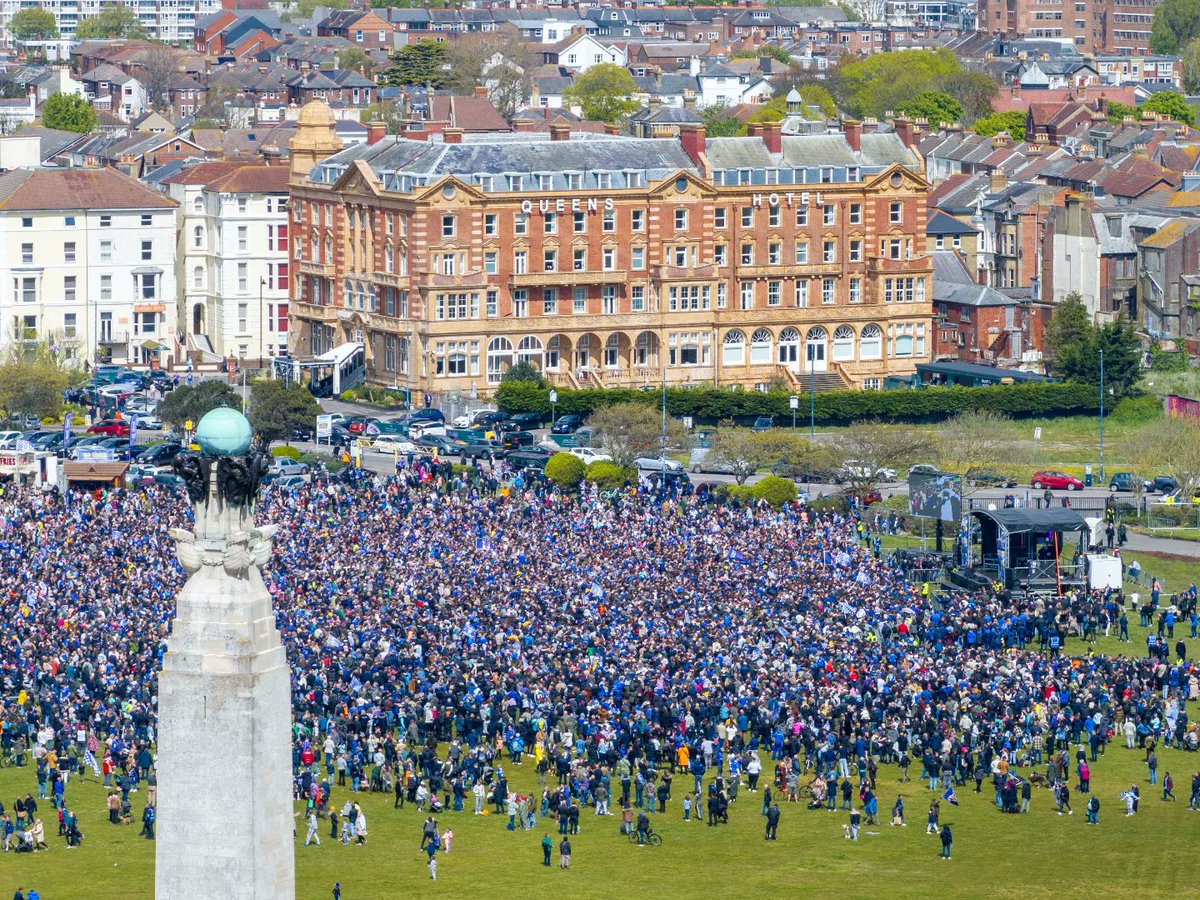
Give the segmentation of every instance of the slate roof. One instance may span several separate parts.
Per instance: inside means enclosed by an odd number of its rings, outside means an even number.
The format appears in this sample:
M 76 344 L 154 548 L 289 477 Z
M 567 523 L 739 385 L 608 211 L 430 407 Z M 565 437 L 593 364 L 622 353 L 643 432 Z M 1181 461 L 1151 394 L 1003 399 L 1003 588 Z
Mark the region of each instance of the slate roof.
M 927 223 L 926 230 L 928 234 L 939 235 L 959 235 L 978 234 L 977 230 L 961 220 L 937 209 L 932 209 Z
M 976 283 L 971 277 L 961 256 L 953 250 L 939 251 L 935 250 L 929 254 L 933 265 L 933 302 L 944 302 L 976 307 L 997 306 L 1011 306 L 1017 304 L 1014 300 L 994 288 Z

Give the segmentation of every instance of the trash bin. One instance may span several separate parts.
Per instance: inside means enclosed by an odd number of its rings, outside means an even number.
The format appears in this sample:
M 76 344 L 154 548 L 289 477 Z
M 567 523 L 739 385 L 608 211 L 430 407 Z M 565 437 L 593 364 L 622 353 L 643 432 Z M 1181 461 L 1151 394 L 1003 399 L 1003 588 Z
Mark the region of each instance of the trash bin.
M 1091 465 L 1087 465 L 1085 468 L 1085 477 L 1084 481 L 1085 487 L 1092 487 L 1093 483 L 1093 474 Z

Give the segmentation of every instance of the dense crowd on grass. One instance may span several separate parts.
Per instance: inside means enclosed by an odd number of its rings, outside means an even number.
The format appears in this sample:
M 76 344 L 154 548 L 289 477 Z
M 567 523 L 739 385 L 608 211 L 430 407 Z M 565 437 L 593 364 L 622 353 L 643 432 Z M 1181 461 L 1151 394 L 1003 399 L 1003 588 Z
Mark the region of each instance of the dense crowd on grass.
M 295 791 L 342 841 L 366 841 L 366 822 L 353 791 L 383 790 L 431 815 L 492 811 L 513 830 L 548 816 L 568 840 L 582 809 L 615 816 L 641 839 L 667 806 L 718 827 L 741 789 L 761 792 L 769 838 L 780 800 L 850 812 L 852 825 L 879 820 L 878 765 L 890 762 L 931 790 L 930 823 L 936 828 L 938 799 L 988 785 L 1000 810 L 1019 813 L 1034 772 L 1070 814 L 1070 792 L 1082 790 L 1112 742 L 1144 752 L 1152 780 L 1160 749 L 1196 750 L 1200 734 L 1184 703 L 1200 695 L 1200 674 L 1188 659 L 1197 591 L 1145 598 L 1155 645 L 1128 658 L 1095 653 L 1087 642 L 1123 631 L 1134 610 L 1119 591 L 1027 600 L 987 592 L 930 594 L 905 579 L 853 514 L 718 503 L 654 492 L 564 495 L 522 478 L 458 481 L 419 466 L 389 477 L 265 490 L 255 515 L 280 527 L 266 577 L 293 673 Z M 138 820 L 153 837 L 153 802 L 133 811 L 131 793 L 154 785 L 155 673 L 168 639 L 174 597 L 184 581 L 167 528 L 187 526 L 191 513 L 182 496 L 164 490 L 60 497 L 9 486 L 0 497 L 0 559 L 5 630 L 0 637 L 2 753 L 36 772 L 39 801 L 72 820 L 70 773 L 96 769 L 111 786 L 110 821 Z M 519 796 L 509 785 L 513 765 L 537 771 L 540 796 Z M 892 821 L 904 820 L 903 802 L 887 799 Z M 1183 790 L 1200 807 L 1200 777 Z

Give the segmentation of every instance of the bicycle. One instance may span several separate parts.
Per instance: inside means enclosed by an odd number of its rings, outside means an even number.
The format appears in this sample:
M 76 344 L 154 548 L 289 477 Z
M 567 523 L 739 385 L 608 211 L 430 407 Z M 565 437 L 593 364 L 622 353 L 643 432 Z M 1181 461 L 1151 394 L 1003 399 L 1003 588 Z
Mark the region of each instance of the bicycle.
M 662 842 L 661 836 L 657 833 L 652 831 L 646 834 L 644 843 L 653 846 L 661 846 Z M 631 844 L 639 844 L 638 834 L 636 830 L 628 832 L 628 839 Z

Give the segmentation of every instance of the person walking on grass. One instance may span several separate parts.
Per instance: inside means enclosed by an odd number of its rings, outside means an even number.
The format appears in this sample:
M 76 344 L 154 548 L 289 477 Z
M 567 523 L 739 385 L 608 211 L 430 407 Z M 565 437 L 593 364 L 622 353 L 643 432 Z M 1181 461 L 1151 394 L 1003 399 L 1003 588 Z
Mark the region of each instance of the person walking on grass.
M 938 822 L 940 811 L 940 804 L 938 799 L 934 798 L 931 802 L 928 810 L 927 827 L 926 834 L 938 834 Z
M 560 869 L 565 870 L 570 869 L 572 848 L 568 837 L 564 837 L 560 844 L 559 850 L 560 854 Z
M 304 845 L 306 848 L 313 840 L 319 847 L 321 843 L 317 832 L 318 828 L 318 821 L 316 815 L 315 810 L 310 810 L 307 821 L 307 830 Z
M 1174 786 L 1173 779 L 1169 771 L 1165 773 L 1162 783 L 1162 801 L 1174 801 L 1176 798 L 1173 790 Z
M 945 860 L 951 859 L 952 844 L 953 842 L 952 833 L 948 824 L 942 826 L 940 834 L 942 849 L 941 854 L 941 858 Z
M 1100 806 L 1100 802 L 1097 795 L 1093 793 L 1090 797 L 1086 809 L 1087 817 L 1086 824 L 1091 825 L 1098 825 L 1098 814 Z
M 553 843 L 546 832 L 541 842 L 541 846 L 543 854 L 543 866 L 549 868 L 551 865 L 551 859 Z

